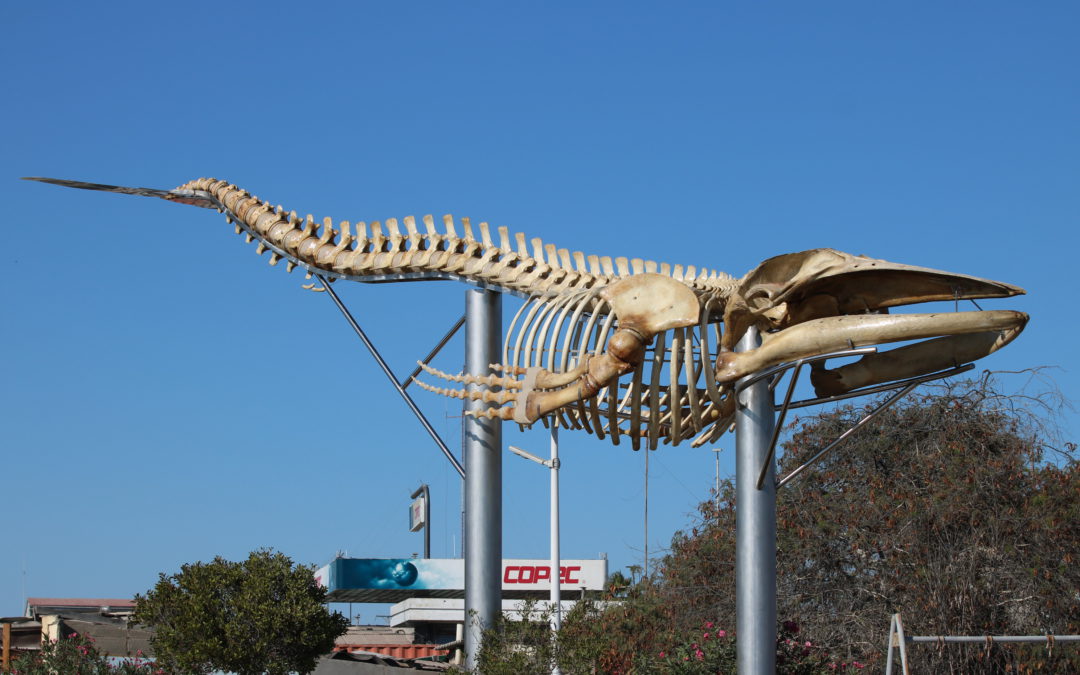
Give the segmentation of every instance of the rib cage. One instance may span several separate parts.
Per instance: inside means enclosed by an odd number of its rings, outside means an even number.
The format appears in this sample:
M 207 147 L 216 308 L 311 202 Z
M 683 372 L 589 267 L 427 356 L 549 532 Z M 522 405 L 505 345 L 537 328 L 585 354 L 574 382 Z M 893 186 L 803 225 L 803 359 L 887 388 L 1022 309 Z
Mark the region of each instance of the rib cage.
M 717 382 L 712 364 L 721 334 L 721 323 L 708 320 L 714 314 L 703 312 L 699 325 L 660 333 L 647 351 L 643 364 L 628 375 L 601 389 L 597 396 L 560 409 L 557 413 L 561 425 L 595 434 L 602 439 L 607 435 L 617 445 L 621 437 L 628 436 L 634 450 L 639 449 L 643 438 L 653 450 L 663 438 L 674 445 L 698 435 L 695 445 L 711 441 L 729 425 L 723 419 L 731 416 L 732 407 L 729 386 Z M 597 290 L 591 289 L 552 298 L 534 297 L 524 304 L 511 322 L 503 352 L 503 368 L 515 373 L 524 373 L 527 368 L 543 368 L 550 372 L 568 372 L 581 364 L 586 355 L 597 356 L 606 350 L 607 342 L 619 325 L 606 302 L 597 298 Z

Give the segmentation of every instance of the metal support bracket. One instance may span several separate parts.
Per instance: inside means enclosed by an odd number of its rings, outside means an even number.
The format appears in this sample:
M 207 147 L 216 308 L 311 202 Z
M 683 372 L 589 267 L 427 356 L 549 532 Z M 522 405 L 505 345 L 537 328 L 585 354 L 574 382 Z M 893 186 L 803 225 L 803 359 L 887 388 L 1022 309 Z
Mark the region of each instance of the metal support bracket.
M 465 477 L 465 469 L 449 449 L 419 408 L 411 398 L 373 344 L 325 278 L 318 274 L 313 275 L 324 286 L 327 293 L 374 358 L 393 386 L 452 465 L 463 480 Z
M 466 316 L 463 314 L 457 321 L 436 345 L 420 362 L 405 380 L 399 383 L 402 389 L 406 389 L 411 384 L 415 377 L 421 373 L 423 365 L 427 365 L 466 322 Z
M 953 376 L 973 369 L 973 363 L 943 371 L 888 384 L 860 391 L 850 392 L 845 397 L 853 395 L 864 395 L 878 391 L 899 390 L 863 417 L 854 425 L 840 435 L 832 442 L 786 476 L 778 481 L 776 485 L 778 489 L 791 482 L 802 472 L 838 446 L 860 428 L 901 399 L 921 384 Z
M 789 369 L 793 369 L 784 403 L 775 409 L 780 413 L 775 422 L 769 443 L 767 454 L 756 482 L 756 489 L 761 490 L 764 484 L 768 469 L 775 456 L 775 450 L 787 411 L 791 405 L 791 399 L 803 365 L 836 358 L 868 354 L 877 352 L 876 347 L 864 347 L 799 359 L 795 361 L 778 365 L 762 371 L 750 378 L 739 383 L 736 388 L 736 394 L 749 386 L 767 378 L 772 378 L 769 387 L 770 391 L 774 390 L 784 373 Z
M 903 390 L 888 399 L 809 460 L 776 483 L 777 489 L 793 480 L 795 476 L 837 446 L 859 428 L 909 393 L 917 385 L 955 375 L 973 369 L 972 363 L 949 370 L 858 390 L 835 396 L 807 399 L 795 402 L 791 400 L 803 366 L 836 358 L 850 357 L 874 353 L 878 350 L 873 346 L 843 350 L 804 358 L 770 367 L 737 384 L 736 393 L 764 379 L 770 379 L 769 388 L 774 391 L 787 370 L 793 370 L 783 403 L 775 408 L 779 414 L 772 432 L 766 456 L 758 475 L 756 489 L 761 490 L 764 486 L 769 467 L 775 459 L 776 448 L 787 412 L 791 409 L 812 406 L 899 389 Z

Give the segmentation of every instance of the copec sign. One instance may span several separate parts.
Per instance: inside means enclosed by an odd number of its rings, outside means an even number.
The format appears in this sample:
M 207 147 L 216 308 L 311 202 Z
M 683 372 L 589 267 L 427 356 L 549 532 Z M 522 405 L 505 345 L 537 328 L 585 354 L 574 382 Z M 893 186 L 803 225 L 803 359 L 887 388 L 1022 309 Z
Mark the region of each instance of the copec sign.
M 465 563 L 463 559 L 367 559 L 342 557 L 317 570 L 315 576 L 318 583 L 326 588 L 329 602 L 397 602 L 414 597 L 464 598 Z M 502 596 L 507 599 L 547 597 L 551 589 L 552 567 L 549 560 L 504 559 L 501 572 Z M 558 576 L 561 587 L 567 592 L 599 592 L 605 589 L 607 574 L 607 559 L 561 561 Z
M 551 565 L 509 565 L 504 563 L 504 568 L 502 580 L 504 587 L 511 584 L 534 585 L 543 581 L 550 582 L 551 578 Z M 560 584 L 575 586 L 581 584 L 581 565 L 560 566 Z

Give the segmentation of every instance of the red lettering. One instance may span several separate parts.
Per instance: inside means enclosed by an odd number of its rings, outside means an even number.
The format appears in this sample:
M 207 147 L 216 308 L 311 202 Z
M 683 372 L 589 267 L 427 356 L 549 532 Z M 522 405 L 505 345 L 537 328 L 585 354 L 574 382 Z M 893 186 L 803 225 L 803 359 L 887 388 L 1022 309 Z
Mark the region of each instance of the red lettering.
M 504 584 L 533 584 L 544 581 L 550 581 L 552 575 L 550 566 L 505 566 L 502 580 Z M 562 584 L 579 584 L 584 582 L 577 576 L 581 570 L 581 566 L 560 567 L 559 577 Z
M 571 578 L 570 573 L 581 570 L 581 566 L 560 567 L 560 582 L 572 584 L 581 582 L 578 578 Z

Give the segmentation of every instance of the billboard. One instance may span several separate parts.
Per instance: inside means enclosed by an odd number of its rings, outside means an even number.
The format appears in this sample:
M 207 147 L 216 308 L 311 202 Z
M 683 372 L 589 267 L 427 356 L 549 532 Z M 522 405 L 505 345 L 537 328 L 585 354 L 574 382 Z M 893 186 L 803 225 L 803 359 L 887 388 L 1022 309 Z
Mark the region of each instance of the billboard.
M 315 572 L 316 581 L 327 589 L 329 602 L 397 602 L 414 597 L 464 598 L 464 560 L 459 558 L 447 559 L 378 559 L 338 558 Z M 550 560 L 505 559 L 500 572 L 503 597 L 508 599 L 533 597 L 546 598 L 550 591 L 552 572 Z M 565 592 L 604 591 L 607 575 L 607 559 L 593 560 L 561 560 L 559 572 L 560 585 Z

